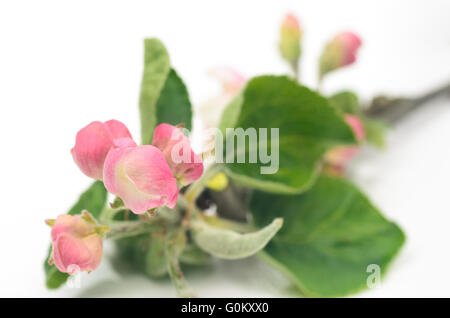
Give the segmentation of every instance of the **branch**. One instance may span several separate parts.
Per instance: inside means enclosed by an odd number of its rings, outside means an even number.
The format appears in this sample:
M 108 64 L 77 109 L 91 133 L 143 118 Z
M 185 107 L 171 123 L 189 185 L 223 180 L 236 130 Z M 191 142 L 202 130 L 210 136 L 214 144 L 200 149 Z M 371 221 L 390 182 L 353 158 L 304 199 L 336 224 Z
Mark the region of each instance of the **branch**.
M 394 124 L 408 115 L 413 111 L 432 100 L 441 97 L 450 97 L 450 83 L 418 97 L 414 98 L 392 98 L 385 96 L 379 96 L 374 98 L 369 106 L 364 111 L 365 115 L 372 118 L 381 120 L 389 124 Z

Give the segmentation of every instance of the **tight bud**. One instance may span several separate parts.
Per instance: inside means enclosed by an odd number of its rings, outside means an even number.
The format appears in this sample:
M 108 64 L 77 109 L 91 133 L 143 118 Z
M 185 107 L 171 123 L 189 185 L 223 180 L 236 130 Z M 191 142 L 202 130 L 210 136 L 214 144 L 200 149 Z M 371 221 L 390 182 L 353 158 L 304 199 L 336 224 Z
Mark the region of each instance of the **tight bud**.
M 99 265 L 102 258 L 102 235 L 110 229 L 97 225 L 93 217 L 87 211 L 83 211 L 81 215 L 74 216 L 67 214 L 59 215 L 56 220 L 47 220 L 46 223 L 52 227 L 51 235 L 52 241 L 52 253 L 48 264 L 55 264 L 59 271 L 70 274 L 73 274 L 78 271 L 94 271 Z
M 356 61 L 356 55 L 358 50 L 361 45 L 361 40 L 359 36 L 352 32 L 342 32 L 334 37 L 331 41 L 327 43 L 323 51 L 319 61 L 319 77 L 322 78 L 326 74 L 337 69 L 350 65 Z
M 279 46 L 282 57 L 293 67 L 297 68 L 298 61 L 300 57 L 301 53 L 301 46 L 300 44 L 302 33 L 299 22 L 295 16 L 291 14 L 288 14 L 283 21 L 280 32 L 280 41 Z

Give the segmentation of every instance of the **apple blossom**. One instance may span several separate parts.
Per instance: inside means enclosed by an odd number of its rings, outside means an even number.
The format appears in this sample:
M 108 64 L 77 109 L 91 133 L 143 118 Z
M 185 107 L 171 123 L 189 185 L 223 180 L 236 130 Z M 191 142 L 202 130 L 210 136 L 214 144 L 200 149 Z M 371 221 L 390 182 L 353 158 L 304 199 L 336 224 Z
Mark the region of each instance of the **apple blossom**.
M 162 205 L 166 205 L 171 208 L 175 206 L 178 194 L 178 189 L 176 181 L 162 152 L 156 147 L 149 145 L 142 146 L 115 148 L 110 151 L 106 157 L 103 174 L 104 185 L 109 192 L 118 196 L 123 200 L 125 206 L 135 213 L 140 214 Z
M 163 123 L 157 126 L 154 132 L 152 143 L 152 145 L 161 150 L 165 157 L 175 178 L 183 185 L 187 185 L 198 179 L 202 175 L 204 167 L 200 158 L 195 154 L 191 148 L 190 141 L 182 132 L 178 127 Z
M 204 123 L 207 128 L 215 128 L 218 126 L 220 118 L 224 109 L 232 99 L 236 96 L 246 83 L 247 79 L 237 71 L 229 67 L 217 67 L 209 71 L 208 75 L 219 81 L 222 86 L 221 92 L 216 96 L 210 99 L 200 107 L 199 113 Z
M 59 271 L 70 274 L 73 274 L 78 271 L 91 271 L 96 269 L 100 264 L 102 257 L 102 236 L 104 232 L 108 230 L 106 227 L 98 226 L 93 218 L 87 211 L 83 211 L 81 216 L 79 215 L 74 216 L 67 214 L 63 214 L 57 217 L 56 220 L 47 220 L 46 223 L 52 227 L 51 235 L 52 241 L 52 252 L 49 260 L 49 264 L 55 264 Z
M 95 121 L 83 128 L 77 133 L 75 146 L 71 150 L 72 155 L 75 162 L 83 173 L 89 177 L 100 180 L 103 178 L 103 167 L 105 159 L 110 149 L 123 146 L 136 146 L 129 131 L 125 125 L 119 121 L 115 120 L 110 120 L 103 123 L 99 121 Z

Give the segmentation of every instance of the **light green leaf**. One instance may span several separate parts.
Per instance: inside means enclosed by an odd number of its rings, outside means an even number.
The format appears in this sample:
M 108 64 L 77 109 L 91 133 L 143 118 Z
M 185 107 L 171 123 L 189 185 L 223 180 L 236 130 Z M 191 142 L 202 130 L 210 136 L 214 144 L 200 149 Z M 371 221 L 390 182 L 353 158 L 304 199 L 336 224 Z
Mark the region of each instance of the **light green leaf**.
M 256 253 L 262 249 L 278 231 L 284 222 L 281 218 L 276 218 L 271 223 L 260 230 L 252 233 L 242 234 L 230 230 L 214 227 L 202 221 L 198 220 L 193 223 L 193 237 L 198 246 L 207 252 L 217 257 L 225 259 L 238 259 L 250 256 Z
M 144 67 L 139 104 L 141 123 L 141 132 L 142 144 L 150 144 L 152 140 L 153 131 L 157 124 L 157 103 L 170 71 L 170 61 L 168 53 L 165 47 L 161 41 L 157 39 L 152 38 L 144 40 Z
M 80 214 L 84 210 L 88 210 L 94 217 L 98 218 L 106 203 L 107 199 L 107 192 L 102 182 L 100 181 L 95 181 L 85 192 L 80 195 L 79 199 L 68 212 L 68 214 L 73 215 Z M 48 255 L 44 262 L 44 268 L 46 275 L 46 286 L 50 289 L 57 289 L 66 281 L 69 276 L 68 274 L 59 272 L 55 265 L 51 266 L 47 263 L 51 253 L 51 246 L 49 249 Z
M 356 94 L 350 91 L 342 91 L 335 94 L 328 98 L 330 105 L 334 107 L 343 113 L 347 114 L 351 114 L 358 115 L 361 113 L 358 97 Z
M 185 248 L 180 256 L 180 262 L 185 264 L 194 265 L 202 265 L 207 264 L 211 262 L 211 257 L 210 255 L 206 253 L 197 246 L 193 244 L 188 244 Z
M 226 106 L 222 114 L 219 126 L 220 131 L 225 135 L 226 131 L 226 128 L 230 128 L 235 127 L 237 121 L 240 113 L 243 101 L 243 96 L 242 94 L 238 94 L 238 95 L 234 97 L 232 101 Z
M 151 277 L 159 277 L 164 276 L 167 272 L 167 265 L 165 254 L 166 236 L 161 234 L 162 235 L 153 235 L 150 241 L 148 242 L 149 244 L 147 251 L 145 254 L 145 270 L 147 274 Z
M 242 128 L 246 132 L 248 128 L 256 128 L 260 136 L 258 128 L 267 128 L 267 146 L 258 150 L 267 150 L 267 154 L 272 156 L 272 162 L 276 161 L 273 155 L 277 153 L 277 145 L 271 142 L 271 128 L 279 128 L 278 144 L 279 150 L 279 167 L 276 173 L 268 174 L 261 174 L 261 167 L 268 167 L 271 163 L 262 163 L 260 153 L 256 163 L 250 163 L 249 156 L 250 143 L 247 136 L 246 147 L 238 149 L 235 141 L 234 163 L 226 163 L 226 172 L 236 181 L 248 186 L 270 192 L 289 193 L 300 193 L 312 185 L 320 170 L 322 157 L 332 147 L 341 144 L 355 144 L 356 140 L 351 129 L 335 108 L 329 106 L 328 101 L 317 93 L 284 76 L 261 76 L 253 79 L 248 83 L 243 93 L 243 99 L 239 115 L 234 127 Z M 238 152 L 245 153 L 245 163 L 237 163 L 236 156 Z M 231 128 L 222 124 L 222 129 Z M 236 110 L 240 108 L 235 105 Z
M 146 39 L 144 43 L 145 48 L 144 67 L 139 105 L 140 111 L 142 144 L 151 144 L 154 128 L 161 123 L 168 123 L 174 125 L 184 123 L 187 129 L 191 129 L 192 111 L 187 90 L 183 82 L 176 72 L 171 68 L 169 55 L 163 43 L 157 39 Z
M 385 219 L 366 197 L 354 186 L 342 179 L 322 176 L 310 190 L 300 195 L 275 195 L 255 191 L 250 205 L 256 224 L 264 224 L 275 216 L 283 217 L 286 225 L 282 229 L 265 248 L 264 255 L 268 261 L 288 274 L 305 295 L 326 297 L 341 296 L 356 292 L 366 287 L 366 282 L 369 275 L 366 271 L 371 263 L 379 266 L 383 275 L 386 271 L 388 266 L 403 244 L 406 237 L 397 225 Z

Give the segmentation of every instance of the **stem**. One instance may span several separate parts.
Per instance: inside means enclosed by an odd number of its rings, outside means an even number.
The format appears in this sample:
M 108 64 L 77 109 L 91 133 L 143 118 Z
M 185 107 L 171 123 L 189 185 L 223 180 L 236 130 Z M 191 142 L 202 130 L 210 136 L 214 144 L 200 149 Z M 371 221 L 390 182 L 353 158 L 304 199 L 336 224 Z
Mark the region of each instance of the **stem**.
M 300 81 L 300 75 L 299 64 L 298 60 L 296 61 L 291 63 L 290 65 L 294 75 L 295 80 L 299 83 Z
M 194 292 L 185 279 L 179 263 L 179 258 L 186 245 L 186 239 L 185 229 L 181 228 L 176 232 L 170 233 L 167 242 L 165 249 L 166 258 L 167 264 L 167 268 L 172 281 L 177 292 L 178 297 L 189 297 L 187 298 L 197 297 L 196 293 Z
M 319 76 L 317 84 L 317 91 L 320 92 L 322 91 L 323 83 L 323 76 Z
M 145 233 L 149 233 L 161 228 L 160 224 L 148 223 L 150 222 L 130 221 L 125 222 L 118 222 L 114 225 L 110 226 L 110 231 L 106 234 L 106 238 L 114 240 L 129 237 L 134 236 Z

